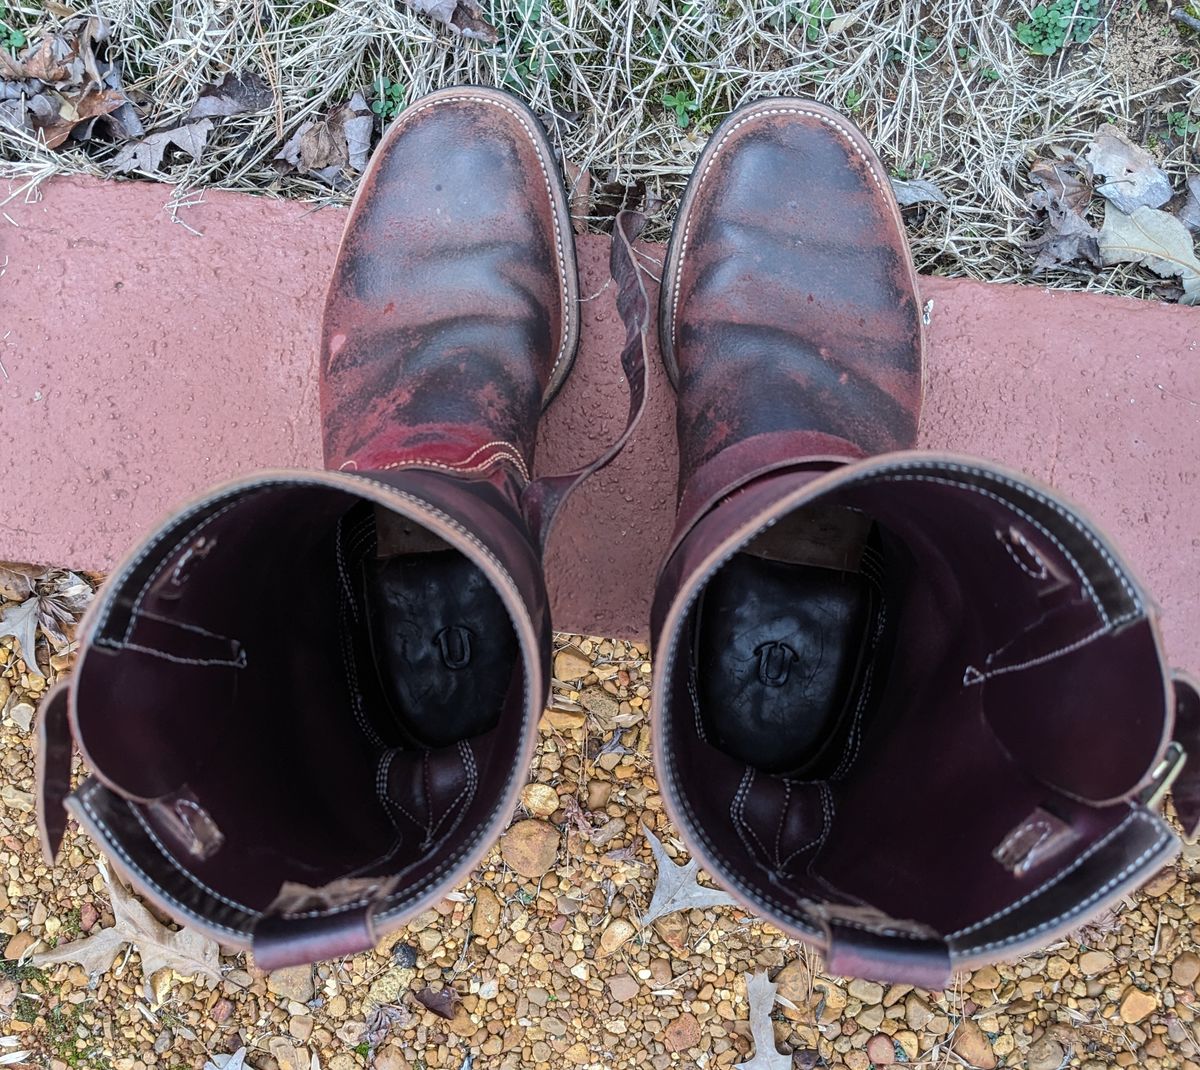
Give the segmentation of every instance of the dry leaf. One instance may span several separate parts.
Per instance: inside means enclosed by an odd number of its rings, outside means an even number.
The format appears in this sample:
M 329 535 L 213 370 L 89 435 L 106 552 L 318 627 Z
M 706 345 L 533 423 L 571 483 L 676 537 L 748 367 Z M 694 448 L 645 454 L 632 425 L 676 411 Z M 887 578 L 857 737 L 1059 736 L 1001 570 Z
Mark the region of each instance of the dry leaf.
M 203 1070 L 253 1070 L 253 1067 L 248 1066 L 245 1062 L 247 1055 L 247 1050 L 243 1045 L 234 1054 L 216 1054 L 204 1063 Z
M 936 184 L 930 180 L 924 179 L 902 180 L 891 177 L 890 181 L 895 198 L 900 205 L 905 207 L 921 203 L 928 203 L 949 204 L 946 196 Z
M 41 132 L 48 148 L 56 148 L 63 144 L 81 125 L 115 111 L 127 103 L 123 93 L 107 89 L 89 89 L 76 99 L 58 95 L 58 111 L 48 119 L 40 114 L 34 114 L 34 129 Z
M 1098 231 L 1082 216 L 1092 196 L 1091 186 L 1085 181 L 1081 168 L 1072 158 L 1057 159 L 1038 159 L 1030 166 L 1029 179 L 1037 187 L 1026 196 L 1026 201 L 1034 211 L 1034 221 L 1042 226 L 1041 234 L 1023 245 L 1026 252 L 1035 254 L 1033 273 L 1083 260 L 1098 268 L 1102 266 L 1098 244 Z
M 374 119 L 363 97 L 357 92 L 348 102 L 333 109 L 323 121 L 303 123 L 275 156 L 275 160 L 285 165 L 282 170 L 295 170 L 316 178 L 336 188 L 348 186 L 346 168 L 363 171 L 369 158 Z
M 19 604 L 9 607 L 0 617 L 0 637 L 11 636 L 16 639 L 22 657 L 29 671 L 44 678 L 43 674 L 36 664 L 36 636 L 39 614 L 38 599 L 36 595 Z
M 252 72 L 240 74 L 227 73 L 217 82 L 204 86 L 186 117 L 190 120 L 208 117 L 227 117 L 266 110 L 272 106 L 274 97 L 269 85 L 258 75 Z
M 1193 233 L 1200 232 L 1200 175 L 1190 175 L 1187 180 L 1187 189 L 1186 200 L 1177 213 L 1177 218 Z
M 698 885 L 697 878 L 699 864 L 696 858 L 681 866 L 673 862 L 667 854 L 661 843 L 644 824 L 643 831 L 656 861 L 657 869 L 657 879 L 650 906 L 639 922 L 645 927 L 660 917 L 682 910 L 691 909 L 702 909 L 715 906 L 736 906 L 736 902 L 722 889 Z
M 451 1020 L 455 1017 L 459 1003 L 459 997 L 457 991 L 447 986 L 439 990 L 427 987 L 413 993 L 414 998 L 429 1011 L 446 1020 Z
M 1145 150 L 1135 145 L 1114 125 L 1108 123 L 1098 131 L 1087 153 L 1088 160 L 1095 172 L 1109 180 L 1098 186 L 1097 191 L 1123 212 L 1130 213 L 1140 207 L 1156 208 L 1166 203 L 1173 195 L 1169 179 Z
M 100 865 L 108 885 L 115 919 L 114 925 L 84 939 L 76 940 L 35 956 L 32 961 L 38 966 L 67 962 L 78 962 L 89 974 L 104 972 L 111 968 L 115 955 L 126 945 L 132 945 L 140 954 L 145 988 L 153 1003 L 150 980 L 162 970 L 169 969 L 183 977 L 201 976 L 219 982 L 219 947 L 215 941 L 194 930 L 184 929 L 174 932 L 158 922 L 144 905 L 111 874 L 106 866 Z
M 751 1060 L 736 1065 L 735 1070 L 792 1070 L 792 1058 L 779 1053 L 775 1046 L 774 1029 L 770 1016 L 776 999 L 776 985 L 772 983 L 764 970 L 747 977 L 747 996 L 749 1004 L 749 1020 L 755 1051 Z
M 366 1019 L 363 1040 L 373 1048 L 381 1047 L 392 1029 L 407 1029 L 414 1021 L 414 1014 L 406 1008 L 392 1004 L 380 1004 L 373 1009 Z
M 197 161 L 205 146 L 213 125 L 211 119 L 203 118 L 172 129 L 154 132 L 139 140 L 124 145 L 112 161 L 112 171 L 125 174 L 133 169 L 152 174 L 160 169 L 163 157 L 168 148 L 176 146 Z
M 419 13 L 426 15 L 464 37 L 480 40 L 492 44 L 499 38 L 495 29 L 484 17 L 482 10 L 476 0 L 406 0 L 409 6 Z
M 1196 257 L 1191 237 L 1183 223 L 1167 212 L 1147 207 L 1138 208 L 1130 216 L 1110 204 L 1106 207 L 1104 223 L 1099 238 L 1100 253 L 1106 265 L 1126 262 L 1143 264 L 1152 271 L 1164 277 L 1179 276 L 1184 292 L 1180 304 L 1200 304 L 1200 262 Z
M 10 601 L 23 601 L 34 591 L 37 581 L 47 574 L 47 569 L 27 565 L 11 563 L 0 563 L 0 598 Z

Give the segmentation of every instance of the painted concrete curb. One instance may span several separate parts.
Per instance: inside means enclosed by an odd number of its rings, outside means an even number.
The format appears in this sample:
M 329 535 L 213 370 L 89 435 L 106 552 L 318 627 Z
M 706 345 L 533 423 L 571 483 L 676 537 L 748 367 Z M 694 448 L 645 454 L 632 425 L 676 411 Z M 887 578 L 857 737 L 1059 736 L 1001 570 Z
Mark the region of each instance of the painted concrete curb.
M 0 558 L 104 569 L 172 506 L 213 482 L 259 467 L 320 465 L 315 358 L 318 316 L 344 216 L 342 211 L 212 191 L 172 222 L 162 185 L 72 179 L 49 182 L 38 202 L 6 205 L 15 227 L 0 220 L 0 392 L 5 440 L 0 467 L 8 510 L 0 519 Z M 1200 667 L 1200 312 L 1162 304 L 926 277 L 922 296 L 932 301 L 929 378 L 921 445 L 991 458 L 1051 482 L 1107 527 L 1161 603 L 1169 655 L 1175 664 Z M 547 564 L 557 627 L 614 636 L 645 636 L 651 586 L 672 518 L 675 464 L 671 391 L 656 360 L 650 412 L 628 451 L 570 502 L 553 538 Z M 625 396 L 617 364 L 622 332 L 607 274 L 607 238 L 586 235 L 579 240 L 584 342 L 577 368 L 544 421 L 537 468 L 562 471 L 591 457 L 620 430 Z

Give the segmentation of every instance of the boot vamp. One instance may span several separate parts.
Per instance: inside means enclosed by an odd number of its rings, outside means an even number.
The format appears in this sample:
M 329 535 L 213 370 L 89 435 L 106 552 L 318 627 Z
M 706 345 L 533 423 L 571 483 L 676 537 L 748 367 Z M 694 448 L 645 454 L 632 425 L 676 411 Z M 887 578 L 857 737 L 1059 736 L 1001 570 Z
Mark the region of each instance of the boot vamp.
M 810 430 L 840 437 L 871 453 L 906 447 L 914 441 L 920 401 L 920 312 L 903 233 L 880 175 L 852 140 L 820 121 L 760 115 L 726 136 L 697 175 L 669 325 L 679 371 L 679 429 L 683 456 L 696 465 L 727 445 L 763 432 Z
M 528 456 L 542 397 L 563 345 L 565 256 L 542 160 L 523 117 L 498 106 L 484 109 L 446 99 L 406 115 L 364 180 L 343 240 L 325 311 L 322 362 L 322 387 L 327 459 L 360 456 L 384 435 L 393 453 L 444 437 L 438 429 L 450 431 L 456 442 L 510 442 Z

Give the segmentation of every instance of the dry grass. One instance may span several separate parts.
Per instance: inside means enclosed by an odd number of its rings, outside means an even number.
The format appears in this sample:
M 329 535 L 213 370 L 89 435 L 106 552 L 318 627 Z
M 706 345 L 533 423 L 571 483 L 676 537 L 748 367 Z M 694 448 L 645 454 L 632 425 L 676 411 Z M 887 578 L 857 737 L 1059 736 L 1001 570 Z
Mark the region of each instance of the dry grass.
M 310 180 L 280 176 L 270 163 L 284 136 L 362 88 L 370 98 L 381 78 L 405 85 L 409 101 L 434 88 L 467 82 L 507 85 L 525 97 L 546 120 L 566 159 L 604 180 L 645 181 L 666 203 L 653 236 L 663 236 L 695 155 L 717 121 L 741 101 L 769 94 L 809 95 L 850 112 L 871 137 L 885 163 L 901 176 L 931 178 L 948 194 L 950 205 L 909 213 L 915 257 L 923 270 L 1003 281 L 1028 280 L 1029 260 L 1019 248 L 1028 235 L 1020 178 L 1030 157 L 1053 146 L 1079 150 L 1103 121 L 1114 120 L 1165 157 L 1164 167 L 1177 176 L 1189 168 L 1196 135 L 1167 136 L 1165 114 L 1188 109 L 1197 88 L 1195 37 L 1168 19 L 1165 0 L 1139 3 L 1117 0 L 1092 40 L 1049 59 L 1028 54 L 1012 30 L 1028 14 L 1028 0 L 799 0 L 484 0 L 501 40 L 491 47 L 453 37 L 392 0 L 98 0 L 91 9 L 111 19 L 128 86 L 144 95 L 148 129 L 184 116 L 202 86 L 227 70 L 257 70 L 277 91 L 275 111 L 223 121 L 200 162 L 176 161 L 166 176 L 184 197 L 203 187 L 245 190 L 328 202 L 348 199 Z M 0 153 L 13 173 L 35 179 L 53 171 L 103 172 L 115 149 L 92 146 L 55 153 L 0 131 Z M 1044 279 L 1059 286 L 1140 293 L 1141 275 L 1120 269 L 1099 275 L 1058 274 Z M 663 93 L 683 90 L 699 104 L 687 131 L 661 103 Z M 47 17 L 27 0 L 9 8 L 28 21 Z

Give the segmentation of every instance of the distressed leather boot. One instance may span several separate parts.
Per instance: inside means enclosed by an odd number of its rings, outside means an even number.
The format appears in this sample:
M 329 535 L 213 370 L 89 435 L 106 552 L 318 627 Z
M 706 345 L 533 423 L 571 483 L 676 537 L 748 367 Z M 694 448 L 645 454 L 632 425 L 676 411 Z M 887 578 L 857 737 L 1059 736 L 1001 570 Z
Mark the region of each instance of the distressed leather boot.
M 983 461 L 914 451 L 922 394 L 922 313 L 904 229 L 884 170 L 860 132 L 846 118 L 810 101 L 777 98 L 744 106 L 720 126 L 697 164 L 668 248 L 659 320 L 662 351 L 679 399 L 680 497 L 675 537 L 661 571 L 654 605 L 655 757 L 667 807 L 693 853 L 748 907 L 824 952 L 829 972 L 939 989 L 957 969 L 1013 956 L 1045 944 L 1128 893 L 1173 857 L 1178 838 L 1154 808 L 1184 762 L 1182 742 L 1200 751 L 1196 691 L 1167 675 L 1152 601 L 1103 533 L 1049 489 Z M 1191 831 L 1200 817 L 1194 761 L 1176 790 L 1176 811 Z
M 326 471 L 263 472 L 212 490 L 173 515 L 112 573 L 81 629 L 82 652 L 73 676 L 45 707 L 39 755 L 43 841 L 52 857 L 62 840 L 67 808 L 144 895 L 178 920 L 235 947 L 252 947 L 257 966 L 270 969 L 363 951 L 463 880 L 509 819 L 526 772 L 548 690 L 551 631 L 540 553 L 554 509 L 579 480 L 614 454 L 623 440 L 586 471 L 531 482 L 535 432 L 541 410 L 569 373 L 578 335 L 577 277 L 567 200 L 548 141 L 532 114 L 507 93 L 466 87 L 432 94 L 403 111 L 376 152 L 351 210 L 325 305 L 319 366 Z M 68 796 L 72 736 L 93 774 Z M 640 390 L 641 350 L 630 350 L 625 371 Z M 628 268 L 628 246 L 618 242 L 613 259 Z

